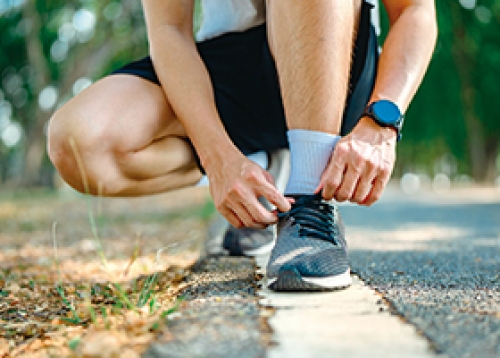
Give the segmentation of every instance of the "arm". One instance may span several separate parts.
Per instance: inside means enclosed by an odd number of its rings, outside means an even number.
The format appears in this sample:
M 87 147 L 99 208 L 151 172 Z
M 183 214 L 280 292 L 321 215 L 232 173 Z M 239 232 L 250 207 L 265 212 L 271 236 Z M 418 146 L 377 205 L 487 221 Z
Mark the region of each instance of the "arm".
M 236 151 L 223 128 L 215 106 L 214 97 L 208 73 L 200 57 L 197 52 L 192 33 L 193 0 L 185 1 L 170 0 L 166 1 L 143 0 L 143 4 L 147 26 L 151 57 L 164 91 L 172 108 L 183 125 L 189 137 L 200 154 L 203 164 L 216 154 L 212 151 L 231 152 Z M 216 149 L 213 145 L 214 141 L 219 144 Z
M 187 132 L 188 136 L 197 150 L 211 183 L 210 188 L 216 207 L 235 227 L 247 226 L 262 227 L 277 220 L 276 215 L 267 211 L 258 201 L 258 197 L 263 196 L 282 210 L 288 210 L 289 204 L 272 183 L 272 176 L 244 157 L 231 141 L 223 127 L 216 108 L 212 87 L 208 73 L 197 51 L 192 32 L 192 23 L 194 0 L 142 0 L 145 14 L 152 60 L 166 96 L 175 113 Z
M 401 110 L 405 113 L 424 76 L 433 52 L 437 35 L 437 27 L 434 4 L 433 0 L 383 0 L 389 16 L 391 27 L 380 58 L 376 83 L 370 102 L 382 99 L 389 99 L 398 104 Z
M 388 99 L 398 104 L 402 112 L 406 110 L 421 82 L 430 60 L 436 42 L 437 32 L 434 3 L 432 0 L 383 0 L 390 18 L 391 26 L 379 63 L 377 77 L 370 103 L 382 99 Z M 323 190 L 323 196 L 327 199 L 335 198 L 339 201 L 349 200 L 364 205 L 370 205 L 379 199 L 391 175 L 395 160 L 396 133 L 393 129 L 380 127 L 368 117 L 360 119 L 358 124 L 349 135 L 342 139 L 337 145 L 329 165 L 325 171 L 317 190 Z

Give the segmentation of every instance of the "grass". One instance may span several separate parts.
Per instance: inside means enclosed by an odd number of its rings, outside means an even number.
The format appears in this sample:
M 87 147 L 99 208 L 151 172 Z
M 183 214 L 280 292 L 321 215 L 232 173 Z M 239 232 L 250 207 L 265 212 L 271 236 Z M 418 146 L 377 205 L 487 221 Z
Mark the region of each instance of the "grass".
M 87 348 L 108 340 L 116 341 L 123 350 L 131 349 L 140 354 L 156 336 L 168 335 L 168 316 L 180 308 L 182 304 L 181 293 L 189 267 L 196 259 L 195 248 L 214 210 L 206 192 L 195 191 L 141 199 L 108 199 L 79 195 L 61 195 L 49 190 L 27 192 L 0 192 L 0 357 L 7 346 L 9 356 L 32 354 L 40 356 L 57 356 L 82 355 Z
M 78 355 L 88 346 L 94 344 L 96 335 L 104 333 L 119 340 L 125 349 L 131 348 L 138 352 L 142 351 L 154 337 L 168 330 L 167 318 L 183 304 L 179 295 L 188 266 L 196 258 L 191 254 L 185 255 L 185 233 L 206 224 L 214 211 L 212 204 L 206 200 L 199 201 L 203 205 L 189 206 L 176 212 L 152 207 L 145 202 L 139 202 L 140 207 L 132 215 L 120 210 L 120 201 L 106 201 L 106 205 L 100 205 L 103 198 L 86 196 L 87 204 L 82 208 L 82 196 L 75 196 L 70 200 L 60 200 L 53 192 L 43 192 L 30 198 L 30 194 L 0 196 L 7 201 L 0 202 L 0 226 L 8 228 L 0 236 L 0 347 L 9 345 L 11 356 L 35 352 L 55 356 L 67 356 L 72 351 Z M 169 245 L 165 246 L 165 239 L 150 231 L 143 235 L 133 232 L 137 225 L 168 232 Z M 118 227 L 130 237 L 136 238 L 110 241 L 110 226 Z M 81 240 L 89 230 L 94 248 L 87 252 L 82 251 Z M 95 209 L 113 204 L 111 213 Z M 49 224 L 50 216 L 57 216 L 57 224 Z M 50 235 L 52 239 L 50 247 L 42 248 Z M 12 308 L 6 312 L 1 310 L 3 302 Z M 161 200 L 153 202 L 164 205 Z M 19 222 L 30 224 L 25 227 Z

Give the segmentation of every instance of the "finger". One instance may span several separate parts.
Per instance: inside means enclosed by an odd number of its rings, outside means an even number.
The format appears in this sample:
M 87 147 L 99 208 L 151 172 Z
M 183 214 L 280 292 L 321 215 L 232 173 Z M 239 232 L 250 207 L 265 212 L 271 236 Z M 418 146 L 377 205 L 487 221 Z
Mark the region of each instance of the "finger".
M 247 227 L 267 226 L 276 222 L 277 220 L 277 216 L 268 210 L 257 198 L 261 196 L 257 190 L 252 191 L 247 189 L 242 189 L 234 192 L 232 196 L 232 203 L 230 206 L 238 215 L 241 213 L 240 219 L 242 220 Z M 257 178 L 254 177 L 255 182 L 257 183 L 256 187 L 263 186 L 268 186 L 274 189 L 274 186 L 267 181 L 263 177 Z
M 244 227 L 244 224 L 239 219 L 231 210 L 227 209 L 221 209 L 220 212 L 229 223 L 236 228 L 240 228 Z
M 251 227 L 260 226 L 260 224 L 257 224 L 250 213 L 247 210 L 244 205 L 240 204 L 234 204 L 234 206 L 230 206 L 230 208 L 236 215 L 241 222 L 242 222 L 245 227 Z
M 370 177 L 361 177 L 357 184 L 351 199 L 352 202 L 360 204 L 364 202 L 370 193 L 372 189 L 374 179 L 371 175 Z
M 378 174 L 374 180 L 371 192 L 363 202 L 362 205 L 367 205 L 367 206 L 371 205 L 377 201 L 378 201 L 391 177 L 394 161 L 389 159 L 385 161 L 383 165 L 378 169 Z
M 359 169 L 352 166 L 349 166 L 346 172 L 342 178 L 342 182 L 337 190 L 334 195 L 334 197 L 337 201 L 342 202 L 351 199 L 352 196 L 360 178 L 360 173 Z
M 372 168 L 366 172 L 362 175 L 361 175 L 353 194 L 351 200 L 353 202 L 360 204 L 364 202 L 370 193 L 376 177 L 376 171 Z
M 243 184 L 239 184 L 235 185 L 229 193 L 227 200 L 225 204 L 238 218 L 242 222 L 245 227 L 249 227 L 262 226 L 258 219 L 253 217 L 255 216 L 251 214 L 256 210 L 252 207 L 260 204 L 256 199 L 252 191 L 247 189 Z
M 268 182 L 274 186 L 275 186 L 275 180 L 274 178 L 269 172 L 265 171 L 264 170 L 264 174 L 265 178 Z
M 373 204 L 380 199 L 381 196 L 386 185 L 386 181 L 382 179 L 378 176 L 374 181 L 370 192 L 366 198 L 362 203 L 359 203 L 362 205 L 369 206 Z
M 246 210 L 252 218 L 255 223 L 260 224 L 265 226 L 273 224 L 277 221 L 277 216 L 273 212 L 268 210 L 262 203 L 253 196 L 244 198 L 242 204 Z
M 291 204 L 289 200 L 285 196 L 279 192 L 275 186 L 268 182 L 266 182 L 258 188 L 257 193 L 259 197 L 262 196 L 270 202 L 273 205 L 281 212 L 285 212 L 291 210 Z
M 345 155 L 346 155 L 345 151 L 344 146 L 337 146 L 334 151 L 330 161 L 322 175 L 320 182 L 318 186 L 317 191 L 322 190 L 322 195 L 325 200 L 331 200 L 338 189 L 342 182 L 342 178 L 346 170 Z
M 344 173 L 345 168 L 340 169 L 338 166 L 334 168 L 328 168 L 325 172 L 318 188 L 321 188 L 323 198 L 326 200 L 331 200 L 341 184 Z

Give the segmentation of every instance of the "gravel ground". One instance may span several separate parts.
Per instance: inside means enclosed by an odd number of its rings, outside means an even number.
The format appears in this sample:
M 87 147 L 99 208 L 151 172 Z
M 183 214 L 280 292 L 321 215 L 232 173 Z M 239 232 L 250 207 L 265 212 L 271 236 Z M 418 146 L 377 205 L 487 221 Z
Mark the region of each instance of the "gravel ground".
M 171 335 L 152 345 L 144 357 L 228 357 L 249 358 L 264 357 L 266 347 L 270 339 L 270 333 L 264 321 L 265 309 L 261 311 L 256 296 L 256 288 L 255 265 L 253 260 L 242 258 L 221 257 L 217 258 L 203 258 L 195 266 L 192 272 L 186 279 L 188 286 L 181 294 L 185 297 L 185 302 L 179 311 L 170 316 L 170 322 L 169 326 Z
M 455 190 L 446 194 L 424 193 L 418 196 L 409 197 L 394 189 L 389 191 L 383 200 L 371 208 L 361 208 L 346 206 L 341 209 L 347 226 L 352 268 L 364 281 L 384 295 L 395 311 L 417 327 L 431 342 L 436 351 L 450 357 L 500 357 L 500 192 L 494 189 L 477 191 Z

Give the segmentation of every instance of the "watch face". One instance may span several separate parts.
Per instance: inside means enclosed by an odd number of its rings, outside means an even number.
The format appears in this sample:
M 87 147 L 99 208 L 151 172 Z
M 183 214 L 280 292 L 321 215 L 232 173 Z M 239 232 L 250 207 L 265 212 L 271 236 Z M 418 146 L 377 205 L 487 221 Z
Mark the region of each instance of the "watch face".
M 381 100 L 374 103 L 372 109 L 373 113 L 379 121 L 385 124 L 390 125 L 395 125 L 399 121 L 401 117 L 401 113 L 398 107 L 393 102 L 386 100 Z

